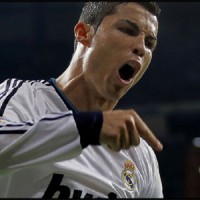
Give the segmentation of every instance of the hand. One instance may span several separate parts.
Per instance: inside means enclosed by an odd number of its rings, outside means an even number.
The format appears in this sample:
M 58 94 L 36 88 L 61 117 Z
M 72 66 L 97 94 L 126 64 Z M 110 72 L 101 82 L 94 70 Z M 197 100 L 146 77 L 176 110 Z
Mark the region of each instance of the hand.
M 103 144 L 107 144 L 109 148 L 115 151 L 119 151 L 122 149 L 126 149 L 131 148 L 129 147 L 133 145 L 135 146 L 139 145 L 140 141 L 140 137 L 141 137 L 147 141 L 155 150 L 160 151 L 162 150 L 163 146 L 148 127 L 134 110 L 115 110 L 111 111 L 107 111 L 103 112 L 103 123 L 100 135 L 100 143 Z

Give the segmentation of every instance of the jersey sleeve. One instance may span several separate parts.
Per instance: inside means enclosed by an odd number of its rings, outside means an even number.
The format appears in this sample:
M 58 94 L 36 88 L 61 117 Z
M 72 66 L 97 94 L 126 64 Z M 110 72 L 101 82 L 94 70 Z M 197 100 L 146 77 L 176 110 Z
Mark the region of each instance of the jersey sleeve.
M 32 123 L 18 123 L 10 122 L 2 118 L 0 128 L 0 141 L 7 139 L 7 144 L 4 144 L 0 152 L 0 170 L 2 171 L 25 167 L 25 166 L 36 165 L 48 162 L 54 162 L 72 158 L 76 156 L 81 153 L 80 137 L 77 131 L 76 125 L 72 114 L 67 112 L 68 113 L 56 114 L 49 114 L 40 119 L 38 122 Z
M 98 138 L 99 130 L 101 126 L 102 116 L 98 113 L 82 113 L 74 115 L 70 110 L 61 112 L 55 111 L 56 112 L 51 111 L 47 112 L 44 108 L 45 102 L 44 103 L 41 93 L 39 101 L 35 103 L 35 96 L 37 96 L 35 91 L 31 92 L 32 85 L 28 84 L 29 88 L 21 81 L 17 81 L 8 79 L 0 87 L 0 163 L 0 173 L 5 173 L 25 167 L 38 165 L 50 162 L 56 162 L 68 159 L 74 158 L 82 152 L 82 148 L 86 147 L 90 143 L 98 144 L 98 139 L 93 138 L 90 142 L 85 140 L 87 129 L 90 135 L 90 133 L 95 130 L 96 124 L 99 124 L 96 138 Z M 48 104 L 54 106 L 51 102 Z

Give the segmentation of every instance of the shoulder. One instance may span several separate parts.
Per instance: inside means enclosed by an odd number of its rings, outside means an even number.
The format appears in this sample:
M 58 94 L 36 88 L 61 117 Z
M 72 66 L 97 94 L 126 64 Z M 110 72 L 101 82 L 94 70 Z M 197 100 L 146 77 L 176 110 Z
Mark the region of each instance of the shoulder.
M 37 91 L 41 91 L 44 93 L 54 90 L 49 81 L 43 80 L 26 80 L 11 78 L 13 79 L 7 79 L 0 84 L 0 98 L 3 102 L 5 98 L 6 100 L 7 101 L 13 98 L 17 98 L 20 97 L 20 99 L 30 99 L 35 97 L 38 93 L 40 94 L 42 93 Z
M 25 113 L 33 113 L 33 110 L 37 110 L 41 111 L 43 107 L 44 103 L 42 103 L 45 95 L 46 96 L 47 96 L 49 90 L 53 90 L 53 88 L 48 81 L 42 80 L 26 80 L 11 78 L 13 79 L 8 79 L 4 81 L 0 84 L 0 114 L 1 116 L 5 115 L 9 115 L 12 119 L 16 114 L 17 111 L 19 116 L 23 116 L 27 114 Z M 35 108 L 37 105 L 40 109 Z
M 24 89 L 22 90 L 26 90 L 27 87 L 30 91 L 30 89 L 48 87 L 52 84 L 49 83 L 49 81 L 43 80 L 25 80 L 13 78 L 11 78 L 3 81 L 0 85 L 0 94 L 4 95 L 4 96 L 10 92 L 14 90 L 13 94 L 15 92 L 16 92 L 22 88 Z

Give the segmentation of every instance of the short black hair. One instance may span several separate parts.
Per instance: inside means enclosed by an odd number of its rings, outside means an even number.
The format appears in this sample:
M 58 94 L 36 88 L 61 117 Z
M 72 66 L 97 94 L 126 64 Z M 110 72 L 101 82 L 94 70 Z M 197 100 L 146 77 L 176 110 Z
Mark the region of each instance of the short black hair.
M 112 14 L 115 12 L 115 8 L 119 5 L 123 3 L 130 3 L 128 2 L 123 1 L 117 2 L 107 2 L 102 1 L 98 2 L 86 2 L 83 7 L 79 19 L 79 21 L 81 21 L 85 23 L 90 24 L 94 29 L 96 31 L 98 27 L 101 23 L 105 16 L 107 16 Z M 161 11 L 158 4 L 155 2 L 146 2 L 134 1 L 137 3 L 141 5 L 149 11 L 149 12 L 157 17 L 159 16 Z M 75 38 L 74 45 L 74 49 L 76 49 L 77 43 L 76 39 Z

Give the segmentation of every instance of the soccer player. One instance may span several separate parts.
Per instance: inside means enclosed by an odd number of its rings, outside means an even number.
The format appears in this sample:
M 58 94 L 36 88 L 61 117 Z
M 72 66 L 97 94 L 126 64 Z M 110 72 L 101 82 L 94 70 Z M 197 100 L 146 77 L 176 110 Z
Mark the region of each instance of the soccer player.
M 87 2 L 83 8 L 80 18 L 74 28 L 75 38 L 75 50 L 68 67 L 59 77 L 48 80 L 20 80 L 15 78 L 5 80 L 0 86 L 0 198 L 135 198 L 163 198 L 163 192 L 158 163 L 153 148 L 158 151 L 162 150 L 162 145 L 156 137 L 133 109 L 121 110 L 114 109 L 120 99 L 139 81 L 151 62 L 153 53 L 157 43 L 158 25 L 158 17 L 160 10 L 157 4 L 152 2 Z

